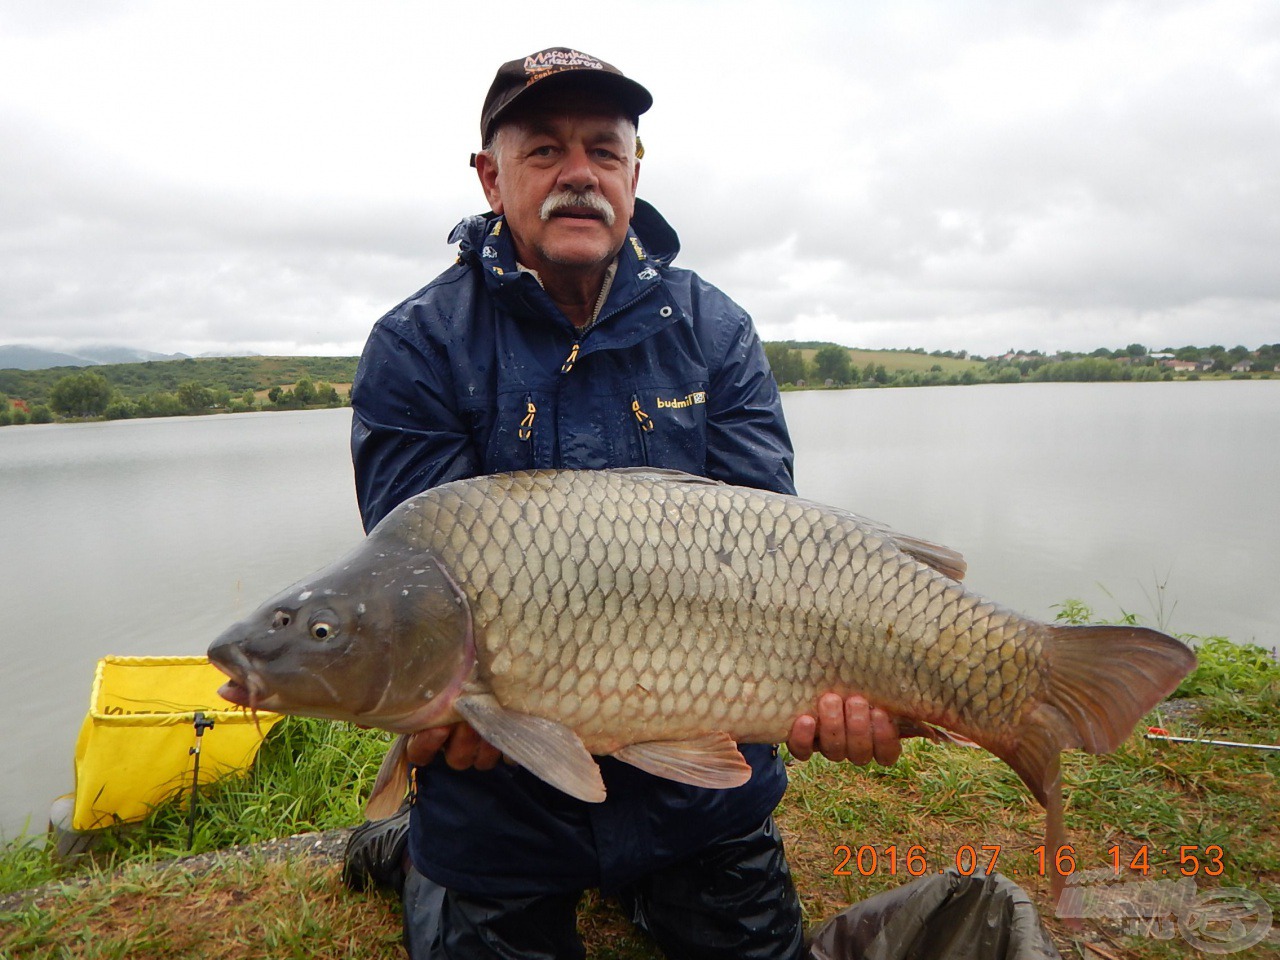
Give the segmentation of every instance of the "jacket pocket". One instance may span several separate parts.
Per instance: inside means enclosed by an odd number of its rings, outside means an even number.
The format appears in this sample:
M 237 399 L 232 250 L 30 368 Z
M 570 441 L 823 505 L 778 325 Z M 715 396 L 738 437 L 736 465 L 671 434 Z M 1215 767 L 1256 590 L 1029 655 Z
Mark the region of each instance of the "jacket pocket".
M 706 470 L 707 433 L 705 383 L 695 383 L 653 387 L 641 387 L 631 395 L 629 417 L 644 465 L 701 474 Z
M 533 469 L 535 462 L 534 430 L 537 417 L 537 407 L 531 394 L 526 394 L 524 400 L 524 412 L 516 431 L 517 442 L 523 445 L 523 456 L 525 469 Z
M 497 397 L 493 407 L 478 412 L 492 421 L 485 443 L 484 472 L 494 473 L 534 469 L 536 465 L 536 448 L 542 425 L 541 398 L 536 398 L 529 392 L 512 392 Z
M 644 411 L 638 394 L 633 394 L 631 398 L 631 413 L 638 436 L 642 465 L 647 466 L 653 465 L 650 459 L 649 448 L 649 436 L 655 428 L 653 419 Z

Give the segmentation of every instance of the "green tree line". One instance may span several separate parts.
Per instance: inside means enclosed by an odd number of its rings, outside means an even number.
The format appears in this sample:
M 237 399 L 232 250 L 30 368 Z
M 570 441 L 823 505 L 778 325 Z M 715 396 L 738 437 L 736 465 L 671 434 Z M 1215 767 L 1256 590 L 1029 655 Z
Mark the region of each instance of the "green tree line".
M 265 401 L 260 401 L 254 389 L 248 387 L 236 395 L 224 384 L 208 386 L 193 380 L 180 383 L 175 391 L 155 390 L 132 397 L 126 396 L 105 376 L 94 368 L 62 375 L 49 390 L 48 404 L 31 405 L 24 401 L 15 402 L 0 392 L 0 426 L 27 423 L 53 422 L 56 415 L 69 419 L 120 419 L 210 414 L 220 412 L 245 412 L 270 409 L 294 409 L 341 406 L 347 401 L 332 384 L 303 377 L 290 387 L 275 385 L 268 390 Z
M 58 417 L 115 419 L 340 405 L 347 401 L 338 387 L 353 380 L 358 357 L 246 357 L 242 358 L 205 358 L 41 370 L 0 370 L 0 425 L 50 422 Z M 854 387 L 921 386 L 1058 381 L 1144 381 L 1199 377 L 1201 372 L 1177 373 L 1161 364 L 1169 357 L 1202 363 L 1204 373 L 1238 377 L 1271 376 L 1280 360 L 1280 344 L 1265 344 L 1253 351 L 1243 346 L 1170 347 L 1152 352 L 1137 342 L 1118 349 L 1100 348 L 1088 354 L 1065 352 L 1051 356 L 1033 350 L 984 359 L 960 351 L 857 351 L 832 343 L 784 341 L 763 344 L 776 380 L 785 387 Z M 1234 371 L 1242 363 L 1248 371 Z
M 831 344 L 785 342 L 766 342 L 764 348 L 777 382 L 784 387 L 851 387 L 956 385 L 980 383 L 1148 381 L 1176 379 L 1187 374 L 1161 365 L 1170 358 L 1201 363 L 1205 374 L 1228 374 L 1236 377 L 1271 376 L 1280 362 L 1280 344 L 1263 345 L 1253 352 L 1242 346 L 1227 349 L 1220 346 L 1168 348 L 1152 353 L 1141 343 L 1114 350 L 1101 348 L 1088 354 L 1065 352 L 1050 356 L 1037 351 L 1009 353 L 1009 357 L 981 358 L 963 352 L 910 350 L 873 352 L 878 359 L 862 364 L 854 361 L 855 352 L 865 358 L 869 353 Z M 952 360 L 970 361 L 960 370 Z M 1249 370 L 1235 371 L 1239 364 L 1247 364 Z M 1189 378 L 1199 378 L 1200 372 L 1191 372 Z M 930 366 L 929 357 L 938 359 Z
M 247 390 L 265 391 L 274 386 L 294 384 L 305 378 L 315 383 L 348 384 L 353 379 L 358 357 L 222 357 L 102 365 L 90 367 L 63 367 L 34 370 L 0 369 L 0 393 L 22 398 L 30 404 L 49 404 L 54 385 L 65 376 L 80 372 L 94 372 L 105 378 L 122 398 L 137 401 L 146 394 L 177 393 L 182 384 L 193 383 L 211 389 L 225 388 L 233 397 L 240 396 Z

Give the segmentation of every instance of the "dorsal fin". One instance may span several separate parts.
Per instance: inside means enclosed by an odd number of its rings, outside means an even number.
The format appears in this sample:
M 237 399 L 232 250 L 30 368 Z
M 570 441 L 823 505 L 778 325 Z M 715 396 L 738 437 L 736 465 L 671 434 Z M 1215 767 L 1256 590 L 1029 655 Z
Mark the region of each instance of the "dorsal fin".
M 710 485 L 724 485 L 721 481 L 672 469 L 646 466 L 635 466 L 608 469 L 609 473 L 629 475 L 637 479 L 649 478 L 657 481 L 690 483 Z
M 967 570 L 967 563 L 959 552 L 945 546 L 892 531 L 886 531 L 888 535 L 898 547 L 914 559 L 928 566 L 949 578 L 958 581 L 962 580 Z

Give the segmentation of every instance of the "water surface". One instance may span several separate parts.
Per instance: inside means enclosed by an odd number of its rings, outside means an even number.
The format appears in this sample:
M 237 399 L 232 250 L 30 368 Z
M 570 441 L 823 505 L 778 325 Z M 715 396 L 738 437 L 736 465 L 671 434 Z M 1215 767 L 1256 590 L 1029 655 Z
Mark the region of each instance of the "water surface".
M 971 586 L 1025 613 L 1045 618 L 1066 598 L 1082 598 L 1107 618 L 1128 609 L 1154 620 L 1162 596 L 1168 628 L 1276 645 L 1280 612 L 1277 480 L 1280 467 L 1280 380 L 1221 383 L 1047 384 L 789 393 L 783 400 L 797 450 L 797 481 L 802 495 L 848 508 L 965 553 Z M 361 538 L 348 450 L 349 410 L 336 410 L 0 428 L 0 652 L 0 835 L 43 829 L 49 801 L 73 786 L 72 755 L 97 659 L 106 655 L 202 654 L 217 633 L 272 594 L 333 559 Z

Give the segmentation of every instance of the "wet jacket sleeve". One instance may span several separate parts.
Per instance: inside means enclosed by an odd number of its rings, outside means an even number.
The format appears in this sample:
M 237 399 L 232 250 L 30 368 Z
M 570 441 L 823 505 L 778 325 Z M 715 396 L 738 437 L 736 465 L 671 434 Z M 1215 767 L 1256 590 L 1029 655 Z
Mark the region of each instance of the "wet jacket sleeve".
M 708 392 L 707 429 L 707 473 L 713 479 L 794 495 L 793 452 L 782 409 L 780 395 L 759 338 L 749 316 L 741 313 L 736 322 L 726 322 L 723 326 L 726 336 L 720 361 L 713 367 Z
M 370 530 L 400 502 L 439 484 L 480 474 L 481 460 L 453 402 L 454 395 L 446 357 L 417 334 L 408 318 L 389 316 L 375 325 L 363 352 L 352 389 L 352 451 L 357 497 L 365 530 Z

